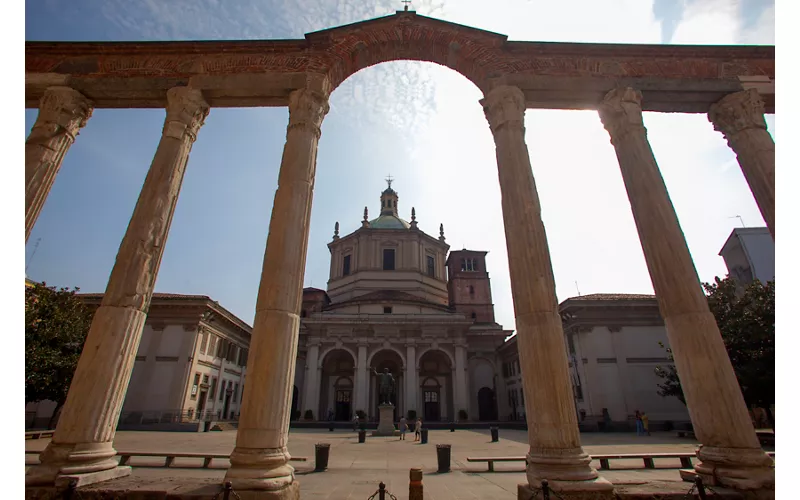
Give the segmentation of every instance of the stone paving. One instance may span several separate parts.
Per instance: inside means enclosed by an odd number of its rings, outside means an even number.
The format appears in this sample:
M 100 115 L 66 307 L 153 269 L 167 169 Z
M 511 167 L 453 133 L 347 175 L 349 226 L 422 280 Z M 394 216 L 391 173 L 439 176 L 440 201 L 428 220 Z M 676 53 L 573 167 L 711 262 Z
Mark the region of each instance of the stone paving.
M 368 437 L 365 444 L 357 444 L 357 434 L 351 431 L 299 430 L 290 432 L 289 448 L 291 455 L 308 457 L 308 463 L 295 463 L 303 497 L 326 499 L 365 499 L 375 492 L 380 481 L 400 500 L 408 497 L 408 476 L 410 467 L 422 467 L 424 475 L 425 500 L 484 498 L 516 499 L 516 485 L 525 481 L 524 463 L 495 464 L 495 472 L 487 472 L 485 463 L 467 463 L 467 456 L 523 456 L 528 449 L 526 432 L 500 429 L 500 442 L 492 444 L 488 430 L 429 431 L 429 443 L 424 445 L 413 442 L 413 434 L 405 441 L 390 437 Z M 157 451 L 166 450 L 192 452 L 227 453 L 233 449 L 236 431 L 200 433 L 129 432 L 117 432 L 114 444 L 121 451 Z M 587 433 L 580 437 L 587 453 L 693 452 L 698 444 L 694 440 L 678 438 L 672 433 L 657 433 L 652 436 L 618 433 Z M 210 469 L 201 469 L 201 459 L 176 459 L 172 468 L 152 467 L 163 464 L 163 459 L 133 458 L 130 463 L 134 466 L 134 479 L 151 483 L 168 482 L 177 478 L 196 478 L 202 482 L 222 479 L 230 462 L 223 459 L 215 460 Z M 644 470 L 641 461 L 612 462 L 614 470 L 602 472 L 603 476 L 615 484 L 640 484 L 654 481 L 681 482 L 677 469 Z M 331 446 L 328 471 L 314 472 L 314 443 L 329 442 Z M 438 474 L 435 446 L 439 443 L 452 444 L 451 473 Z M 26 450 L 43 450 L 50 439 L 26 440 Z M 656 460 L 656 468 L 670 465 L 670 459 Z M 34 455 L 25 458 L 28 464 L 37 462 Z

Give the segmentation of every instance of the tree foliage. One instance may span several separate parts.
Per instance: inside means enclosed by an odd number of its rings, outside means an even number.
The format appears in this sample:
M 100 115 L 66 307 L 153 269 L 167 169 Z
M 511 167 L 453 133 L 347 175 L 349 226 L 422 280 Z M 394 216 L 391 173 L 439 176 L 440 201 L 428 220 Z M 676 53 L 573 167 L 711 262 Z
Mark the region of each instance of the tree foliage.
M 75 296 L 78 288 L 73 289 L 49 287 L 44 283 L 25 288 L 25 403 L 52 400 L 57 404 L 57 409 L 63 405 L 91 323 L 92 314 L 83 302 Z
M 774 280 L 763 284 L 757 280 L 743 288 L 732 278 L 721 279 L 717 277 L 714 284 L 704 283 L 710 309 L 715 318 L 746 402 L 750 405 L 766 408 L 774 402 L 775 376 L 775 349 Z M 660 395 L 666 397 L 674 396 L 686 404 L 674 364 L 656 367 L 656 373 L 664 382 L 658 385 Z M 672 351 L 661 344 L 666 350 L 671 361 Z

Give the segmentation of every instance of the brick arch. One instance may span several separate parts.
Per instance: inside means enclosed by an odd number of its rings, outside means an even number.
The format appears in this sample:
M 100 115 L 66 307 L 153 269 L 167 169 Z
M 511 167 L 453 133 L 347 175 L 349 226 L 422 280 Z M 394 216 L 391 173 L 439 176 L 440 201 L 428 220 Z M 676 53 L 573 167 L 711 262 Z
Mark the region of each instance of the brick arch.
M 349 77 L 362 69 L 385 62 L 404 60 L 430 62 L 453 69 L 482 89 L 487 78 L 500 76 L 509 72 L 506 64 L 508 57 L 503 51 L 507 36 L 459 25 L 402 11 L 395 15 L 308 34 L 306 38 L 314 48 L 323 49 L 330 65 L 325 72 L 332 91 Z

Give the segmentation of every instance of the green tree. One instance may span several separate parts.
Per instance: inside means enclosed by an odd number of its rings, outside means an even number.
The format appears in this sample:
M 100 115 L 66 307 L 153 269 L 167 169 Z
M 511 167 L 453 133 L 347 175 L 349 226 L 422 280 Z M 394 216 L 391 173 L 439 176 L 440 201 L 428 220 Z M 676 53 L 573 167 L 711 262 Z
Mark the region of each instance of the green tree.
M 743 288 L 732 278 L 721 279 L 717 277 L 712 284 L 706 283 L 702 285 L 707 293 L 709 307 L 717 323 L 744 397 L 747 404 L 765 408 L 774 403 L 775 383 L 775 351 L 774 280 L 763 284 L 757 280 Z M 656 368 L 656 374 L 663 379 L 663 383 L 658 385 L 660 395 L 666 397 L 676 397 L 686 404 L 674 364 Z M 661 344 L 666 350 L 671 361 L 672 351 Z
M 53 417 L 58 414 L 66 399 L 68 390 L 92 320 L 92 314 L 83 302 L 74 295 L 79 289 L 49 287 L 44 282 L 25 288 L 25 403 L 52 400 L 57 404 Z

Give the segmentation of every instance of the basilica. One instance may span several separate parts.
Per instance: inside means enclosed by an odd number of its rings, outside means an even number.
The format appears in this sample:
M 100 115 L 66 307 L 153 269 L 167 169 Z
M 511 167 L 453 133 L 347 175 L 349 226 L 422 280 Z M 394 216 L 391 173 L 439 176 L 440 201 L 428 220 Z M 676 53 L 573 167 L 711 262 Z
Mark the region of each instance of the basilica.
M 304 288 L 292 407 L 294 418 L 349 420 L 357 412 L 363 412 L 371 421 L 378 416 L 378 382 L 376 373 L 388 369 L 395 381 L 390 401 L 395 405 L 395 417 L 417 415 L 427 421 L 497 420 L 499 408 L 507 408 L 506 393 L 498 349 L 513 332 L 496 323 L 485 251 L 467 250 L 449 251 L 441 224 L 438 238 L 418 229 L 414 207 L 409 222 L 398 216 L 399 195 L 390 186 L 381 193 L 379 216 L 370 220 L 366 206 L 360 229 L 340 237 L 337 222 L 332 241 L 328 245 L 331 256 L 327 290 Z

